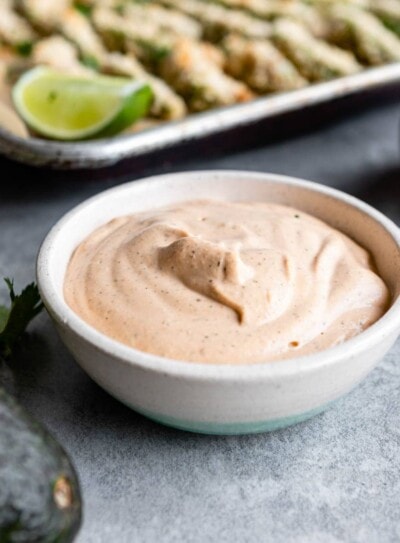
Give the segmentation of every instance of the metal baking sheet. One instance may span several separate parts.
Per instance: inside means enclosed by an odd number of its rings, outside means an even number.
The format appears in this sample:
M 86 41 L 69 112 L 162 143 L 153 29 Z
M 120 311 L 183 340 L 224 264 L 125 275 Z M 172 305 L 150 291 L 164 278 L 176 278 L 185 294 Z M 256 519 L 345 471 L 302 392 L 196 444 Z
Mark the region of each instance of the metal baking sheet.
M 15 136 L 0 128 L 0 153 L 15 160 L 31 165 L 61 169 L 96 168 L 112 165 L 123 159 L 141 155 L 181 143 L 201 139 L 228 129 L 249 124 L 281 114 L 301 109 L 342 97 L 368 90 L 372 90 L 391 83 L 400 82 L 400 63 L 365 70 L 358 74 L 337 79 L 324 83 L 311 85 L 303 89 L 259 98 L 252 101 L 228 107 L 215 109 L 205 113 L 190 115 L 184 119 L 176 122 L 170 122 L 133 134 L 106 139 L 73 143 L 49 141 L 36 138 L 25 139 Z

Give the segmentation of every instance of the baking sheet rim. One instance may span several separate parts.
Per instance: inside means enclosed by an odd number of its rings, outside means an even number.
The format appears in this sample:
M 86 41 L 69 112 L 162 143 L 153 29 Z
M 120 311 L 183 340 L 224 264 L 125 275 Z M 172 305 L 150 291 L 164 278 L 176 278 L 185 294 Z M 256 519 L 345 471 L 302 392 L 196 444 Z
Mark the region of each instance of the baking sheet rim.
M 108 139 L 69 143 L 44 140 L 37 138 L 23 139 L 0 128 L 0 153 L 10 158 L 30 165 L 51 167 L 61 169 L 94 168 L 112 165 L 123 159 L 141 155 L 181 143 L 201 138 L 278 115 L 363 91 L 376 88 L 391 83 L 400 82 L 400 62 L 376 68 L 371 68 L 357 74 L 318 84 L 314 84 L 299 90 L 261 97 L 249 102 L 212 110 L 208 112 L 192 115 L 175 122 L 170 122 L 136 133 Z

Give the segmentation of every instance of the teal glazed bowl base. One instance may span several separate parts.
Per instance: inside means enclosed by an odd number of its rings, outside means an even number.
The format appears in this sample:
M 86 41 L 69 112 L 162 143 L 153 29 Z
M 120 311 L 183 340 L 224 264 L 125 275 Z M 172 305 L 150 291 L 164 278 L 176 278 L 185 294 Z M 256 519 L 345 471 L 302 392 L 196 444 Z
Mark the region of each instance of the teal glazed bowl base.
M 314 409 L 308 412 L 279 419 L 273 420 L 242 423 L 221 423 L 205 422 L 187 421 L 156 414 L 132 407 L 133 410 L 159 424 L 188 432 L 210 435 L 239 435 L 264 433 L 282 429 L 308 420 L 322 413 L 334 405 L 335 401 L 328 404 Z

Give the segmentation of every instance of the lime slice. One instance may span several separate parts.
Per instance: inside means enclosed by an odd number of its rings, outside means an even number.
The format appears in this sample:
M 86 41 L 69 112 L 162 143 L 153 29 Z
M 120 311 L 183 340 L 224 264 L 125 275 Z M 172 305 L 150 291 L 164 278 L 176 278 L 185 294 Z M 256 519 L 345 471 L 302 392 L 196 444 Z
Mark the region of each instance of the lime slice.
M 123 130 L 148 113 L 152 100 L 152 91 L 148 85 L 128 79 L 116 77 L 109 77 L 98 75 L 88 78 L 64 74 L 45 67 L 37 67 L 24 74 L 13 88 L 13 101 L 18 112 L 25 122 L 35 131 L 41 135 L 54 139 L 65 140 L 79 140 L 100 137 L 111 136 Z

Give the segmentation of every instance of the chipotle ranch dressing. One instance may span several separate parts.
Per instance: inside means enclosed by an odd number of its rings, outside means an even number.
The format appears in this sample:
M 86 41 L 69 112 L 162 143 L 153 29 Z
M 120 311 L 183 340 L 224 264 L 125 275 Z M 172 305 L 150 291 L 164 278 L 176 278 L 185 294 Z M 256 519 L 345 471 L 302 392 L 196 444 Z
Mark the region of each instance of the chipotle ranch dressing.
M 81 318 L 106 335 L 136 349 L 174 359 L 212 364 L 245 364 L 283 359 L 315 352 L 334 346 L 360 333 L 382 316 L 390 302 L 389 290 L 375 271 L 370 254 L 345 235 L 317 219 L 290 207 L 267 203 L 239 203 L 201 200 L 114 219 L 91 234 L 75 251 L 68 266 L 64 288 L 66 302 Z

